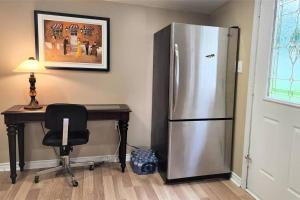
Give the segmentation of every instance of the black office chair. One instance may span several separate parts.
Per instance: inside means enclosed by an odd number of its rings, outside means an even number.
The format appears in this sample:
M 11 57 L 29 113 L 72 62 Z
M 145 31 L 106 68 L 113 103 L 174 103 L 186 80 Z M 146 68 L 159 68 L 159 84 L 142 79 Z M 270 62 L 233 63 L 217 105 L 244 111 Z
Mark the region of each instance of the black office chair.
M 41 171 L 36 173 L 35 178 L 35 183 L 39 183 L 39 176 L 64 169 L 71 177 L 72 181 L 71 182 L 74 187 L 78 186 L 78 182 L 76 181 L 72 172 L 71 168 L 75 167 L 90 166 L 90 170 L 94 170 L 94 162 L 76 163 L 70 163 L 69 152 L 73 150 L 73 146 L 80 145 L 88 143 L 89 137 L 89 131 L 87 128 L 87 111 L 85 107 L 81 105 L 69 104 L 53 104 L 47 106 L 45 117 L 45 127 L 49 130 L 43 139 L 43 145 L 54 147 L 59 147 L 60 151 L 60 162 L 59 166 Z

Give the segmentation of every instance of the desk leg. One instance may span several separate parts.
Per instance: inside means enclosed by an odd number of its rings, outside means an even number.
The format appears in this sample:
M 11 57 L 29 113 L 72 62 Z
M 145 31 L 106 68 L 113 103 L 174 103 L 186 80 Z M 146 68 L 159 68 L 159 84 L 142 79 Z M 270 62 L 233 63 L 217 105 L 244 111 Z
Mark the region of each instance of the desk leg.
M 19 163 L 20 171 L 23 171 L 24 169 L 25 162 L 24 161 L 24 124 L 18 124 L 18 142 L 19 158 Z
M 10 177 L 13 185 L 14 183 L 15 185 L 17 175 L 16 170 L 16 138 L 17 130 L 16 125 L 10 124 L 8 124 L 7 127 L 7 132 L 9 145 L 9 149 L 10 167 Z
M 127 138 L 128 122 L 129 121 L 124 121 L 120 120 L 119 122 L 119 126 L 121 137 L 121 141 L 119 149 L 119 155 L 121 166 L 122 172 L 126 171 L 125 170 L 126 164 L 126 154 Z

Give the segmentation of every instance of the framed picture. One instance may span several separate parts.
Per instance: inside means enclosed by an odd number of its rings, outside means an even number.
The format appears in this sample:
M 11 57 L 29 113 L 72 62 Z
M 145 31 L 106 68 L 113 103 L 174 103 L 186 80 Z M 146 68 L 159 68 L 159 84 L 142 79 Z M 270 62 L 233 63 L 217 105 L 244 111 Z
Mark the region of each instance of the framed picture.
M 34 11 L 35 29 L 36 56 L 38 60 L 42 62 L 47 68 L 62 69 L 92 70 L 109 71 L 109 28 L 110 22 L 109 18 L 60 13 L 41 11 Z

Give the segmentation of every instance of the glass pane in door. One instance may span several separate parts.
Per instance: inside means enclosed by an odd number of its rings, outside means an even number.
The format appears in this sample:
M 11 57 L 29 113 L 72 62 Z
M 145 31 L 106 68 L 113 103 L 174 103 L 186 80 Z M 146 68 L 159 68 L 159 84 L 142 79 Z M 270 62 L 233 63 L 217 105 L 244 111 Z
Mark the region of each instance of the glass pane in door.
M 300 0 L 277 0 L 277 7 L 274 34 L 272 52 L 272 58 L 269 82 L 268 97 L 272 99 L 295 104 L 300 104 Z

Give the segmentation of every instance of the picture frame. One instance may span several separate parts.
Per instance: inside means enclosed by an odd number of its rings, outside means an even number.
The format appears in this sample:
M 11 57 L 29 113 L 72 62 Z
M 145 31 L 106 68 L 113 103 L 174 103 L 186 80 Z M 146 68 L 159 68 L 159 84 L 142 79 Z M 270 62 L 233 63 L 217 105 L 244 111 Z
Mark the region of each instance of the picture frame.
M 35 42 L 36 58 L 45 65 L 46 68 L 51 69 L 89 70 L 102 71 L 108 72 L 110 69 L 110 18 L 91 16 L 81 15 L 61 13 L 36 10 L 34 12 L 35 38 Z

